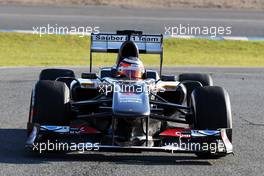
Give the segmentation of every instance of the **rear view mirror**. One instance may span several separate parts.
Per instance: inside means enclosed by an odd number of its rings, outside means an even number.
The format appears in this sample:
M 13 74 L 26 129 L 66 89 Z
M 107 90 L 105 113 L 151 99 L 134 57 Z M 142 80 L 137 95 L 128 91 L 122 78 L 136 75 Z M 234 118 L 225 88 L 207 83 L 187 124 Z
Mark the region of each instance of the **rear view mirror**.
M 82 73 L 81 78 L 86 79 L 97 79 L 98 77 L 96 73 Z
M 176 77 L 172 75 L 161 75 L 161 80 L 164 81 L 176 81 Z

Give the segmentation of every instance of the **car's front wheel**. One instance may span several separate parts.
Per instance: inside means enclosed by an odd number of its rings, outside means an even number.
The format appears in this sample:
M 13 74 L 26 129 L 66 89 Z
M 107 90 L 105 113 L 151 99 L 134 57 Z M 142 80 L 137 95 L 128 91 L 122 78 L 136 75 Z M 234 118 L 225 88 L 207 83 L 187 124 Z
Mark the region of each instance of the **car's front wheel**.
M 46 81 L 38 81 L 35 86 L 35 87 L 32 92 L 31 103 L 30 108 L 29 123 L 27 124 L 34 124 L 36 123 L 40 125 L 69 125 L 69 123 L 71 116 L 70 107 L 69 103 L 70 99 L 69 89 L 66 85 L 65 83 L 56 81 L 48 81 L 44 80 Z M 30 131 L 30 127 L 28 127 L 29 132 Z
M 206 87 L 202 87 L 195 89 L 191 95 L 191 106 L 193 110 L 193 122 L 192 124 L 194 129 L 203 130 L 216 130 L 222 128 L 232 128 L 232 118 L 230 100 L 229 95 L 226 90 L 220 87 L 214 86 L 204 86 Z M 200 157 L 207 157 L 214 156 L 209 152 L 207 153 L 198 153 L 196 154 Z M 229 140 L 231 141 L 233 136 L 229 136 Z

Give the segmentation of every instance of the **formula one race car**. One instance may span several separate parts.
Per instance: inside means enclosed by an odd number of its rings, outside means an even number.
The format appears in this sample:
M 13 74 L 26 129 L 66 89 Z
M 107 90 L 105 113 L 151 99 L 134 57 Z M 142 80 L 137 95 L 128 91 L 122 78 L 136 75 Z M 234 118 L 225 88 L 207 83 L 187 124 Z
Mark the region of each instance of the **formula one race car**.
M 35 151 L 63 150 L 68 151 L 92 150 L 107 151 L 112 150 L 139 151 L 164 151 L 193 153 L 201 157 L 219 157 L 232 153 L 232 119 L 230 102 L 228 92 L 223 88 L 214 85 L 211 76 L 206 74 L 181 74 L 177 76 L 162 75 L 163 49 L 163 35 L 147 35 L 139 31 L 118 31 L 114 34 L 105 33 L 91 34 L 90 63 L 90 72 L 82 73 L 81 78 L 76 78 L 73 70 L 63 69 L 46 69 L 41 71 L 39 78 L 32 92 L 29 117 L 27 128 L 28 134 L 25 147 Z M 92 57 L 94 52 L 118 53 L 116 62 L 113 67 L 105 67 L 100 69 L 99 75 L 92 72 Z M 160 54 L 160 72 L 145 69 L 139 54 Z

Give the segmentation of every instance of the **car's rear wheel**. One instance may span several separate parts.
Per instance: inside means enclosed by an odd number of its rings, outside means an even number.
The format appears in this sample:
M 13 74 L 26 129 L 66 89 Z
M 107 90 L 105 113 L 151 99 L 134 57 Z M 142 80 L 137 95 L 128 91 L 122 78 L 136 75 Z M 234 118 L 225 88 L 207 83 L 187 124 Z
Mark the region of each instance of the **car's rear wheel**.
M 226 90 L 220 87 L 214 86 L 208 86 L 204 87 L 201 87 L 194 90 L 191 96 L 191 106 L 193 109 L 193 127 L 194 129 L 205 130 L 216 130 L 220 128 L 232 128 L 232 118 L 230 101 L 229 96 Z M 200 157 L 210 157 L 215 156 L 210 153 L 211 152 L 208 152 L 204 153 L 198 153 L 196 154 Z M 232 136 L 229 136 L 230 140 L 231 140 Z
M 38 81 L 36 84 L 34 89 L 32 93 L 30 109 L 29 124 L 38 123 L 36 124 L 45 125 L 69 125 L 69 124 L 71 117 L 70 107 L 69 103 L 70 97 L 69 90 L 65 83 L 56 81 L 48 81 L 44 80 L 46 81 Z
M 191 93 L 197 88 L 204 86 L 213 86 L 213 80 L 211 76 L 207 74 L 189 73 L 183 73 L 185 74 L 180 74 L 178 77 L 178 81 L 182 82 L 182 84 L 186 87 L 187 93 L 187 97 L 186 99 L 187 105 L 191 105 L 190 104 Z
M 39 80 L 55 80 L 60 77 L 75 77 L 75 75 L 73 71 L 68 69 L 45 69 L 41 71 L 39 78 Z
M 185 74 L 181 74 L 178 76 L 178 80 L 181 82 L 182 81 L 196 81 L 200 82 L 203 86 L 213 86 L 213 80 L 211 76 L 207 74 L 191 73 L 183 73 Z

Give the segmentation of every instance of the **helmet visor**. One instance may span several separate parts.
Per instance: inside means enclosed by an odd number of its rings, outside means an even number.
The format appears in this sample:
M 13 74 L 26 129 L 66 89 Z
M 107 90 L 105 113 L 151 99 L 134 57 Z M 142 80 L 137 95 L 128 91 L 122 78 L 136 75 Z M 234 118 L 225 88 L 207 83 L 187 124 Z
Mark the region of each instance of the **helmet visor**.
M 144 68 L 142 67 L 132 67 L 134 66 L 122 67 L 123 66 L 119 67 L 119 73 L 120 75 L 126 77 L 124 78 L 133 79 L 141 79 L 143 75 L 144 71 Z

